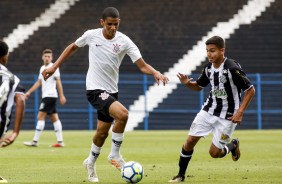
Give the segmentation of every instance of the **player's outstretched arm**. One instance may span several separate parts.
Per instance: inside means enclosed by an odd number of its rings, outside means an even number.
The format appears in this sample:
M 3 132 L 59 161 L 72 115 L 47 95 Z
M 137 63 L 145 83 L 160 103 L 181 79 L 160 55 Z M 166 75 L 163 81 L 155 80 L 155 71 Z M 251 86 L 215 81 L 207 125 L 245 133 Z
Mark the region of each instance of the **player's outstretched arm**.
M 165 86 L 168 83 L 169 79 L 158 71 L 154 69 L 151 65 L 147 64 L 143 59 L 144 58 L 141 58 L 139 59 L 135 62 L 138 67 L 140 70 L 142 72 L 146 74 L 153 75 L 157 84 L 159 85 L 160 80 Z
M 189 88 L 195 91 L 199 91 L 203 89 L 198 85 L 196 81 L 192 81 L 193 79 L 194 78 L 190 78 L 186 75 L 181 73 L 178 73 L 177 76 L 182 84 L 183 84 Z
M 25 105 L 25 99 L 24 94 L 20 93 L 16 93 L 15 98 L 16 107 L 15 112 L 14 125 L 13 132 L 10 134 L 6 136 L 2 139 L 0 141 L 0 147 L 5 147 L 11 145 L 16 139 L 20 132 L 21 125 L 24 117 Z
M 51 76 L 53 75 L 56 70 L 65 60 L 71 56 L 77 51 L 79 47 L 74 44 L 76 43 L 73 43 L 71 44 L 65 48 L 65 49 L 61 54 L 54 64 L 50 67 L 46 68 L 42 73 L 44 80 L 46 80 Z
M 25 94 L 25 99 L 28 99 L 31 94 L 38 88 L 42 85 L 41 79 L 38 79 L 34 84 Z

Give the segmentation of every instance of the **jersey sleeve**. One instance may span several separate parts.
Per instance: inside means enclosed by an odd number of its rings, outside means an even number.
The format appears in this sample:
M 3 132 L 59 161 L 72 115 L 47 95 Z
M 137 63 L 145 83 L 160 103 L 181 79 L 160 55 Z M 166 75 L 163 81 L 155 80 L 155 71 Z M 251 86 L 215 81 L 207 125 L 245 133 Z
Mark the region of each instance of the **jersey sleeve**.
M 200 76 L 197 80 L 198 81 L 196 81 L 199 86 L 202 87 L 202 88 L 207 86 L 210 82 L 210 81 L 206 73 L 208 72 L 205 72 L 209 69 L 206 67 L 202 70 L 202 72 Z
M 43 73 L 44 67 L 45 66 L 41 66 L 40 70 L 39 71 L 38 79 L 43 80 L 42 71 Z
M 25 88 L 21 85 L 19 83 L 15 90 L 15 93 L 25 93 Z
M 133 63 L 142 57 L 142 56 L 139 49 L 133 42 L 129 37 L 125 36 L 125 37 L 127 44 L 127 54 L 131 59 Z
M 79 47 L 83 47 L 88 44 L 87 42 L 89 34 L 90 34 L 90 30 L 87 31 L 80 37 L 75 41 L 75 45 L 77 45 Z
M 54 74 L 55 79 L 60 79 L 60 72 L 59 68 L 57 68 Z
M 253 85 L 252 83 L 247 77 L 245 73 L 242 69 L 238 67 L 239 68 L 234 68 L 230 70 L 233 80 L 236 85 L 237 86 L 244 91 L 248 89 Z

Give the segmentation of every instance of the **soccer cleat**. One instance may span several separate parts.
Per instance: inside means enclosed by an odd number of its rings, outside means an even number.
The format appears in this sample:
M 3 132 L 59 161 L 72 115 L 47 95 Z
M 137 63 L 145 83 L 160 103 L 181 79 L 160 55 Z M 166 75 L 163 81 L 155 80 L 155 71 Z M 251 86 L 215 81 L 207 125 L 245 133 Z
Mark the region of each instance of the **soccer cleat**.
M 83 163 L 84 167 L 87 169 L 88 173 L 88 180 L 91 182 L 99 182 L 98 177 L 96 171 L 96 163 L 90 163 L 89 164 L 88 159 L 85 159 Z
M 38 142 L 32 141 L 26 141 L 28 142 L 24 142 L 23 144 L 30 147 L 37 147 L 38 146 Z
M 234 147 L 231 151 L 233 161 L 237 161 L 240 157 L 239 141 L 238 139 L 234 139 L 230 142 L 234 144 Z
M 178 174 L 178 175 L 174 177 L 170 180 L 167 182 L 172 183 L 183 182 L 185 180 L 185 176 L 183 175 Z
M 119 170 L 121 170 L 124 164 L 126 163 L 121 156 L 118 158 L 113 158 L 110 154 L 108 157 L 108 161 Z
M 64 143 L 56 143 L 51 145 L 49 146 L 51 147 L 64 147 Z
M 0 183 L 8 183 L 8 181 L 0 176 Z

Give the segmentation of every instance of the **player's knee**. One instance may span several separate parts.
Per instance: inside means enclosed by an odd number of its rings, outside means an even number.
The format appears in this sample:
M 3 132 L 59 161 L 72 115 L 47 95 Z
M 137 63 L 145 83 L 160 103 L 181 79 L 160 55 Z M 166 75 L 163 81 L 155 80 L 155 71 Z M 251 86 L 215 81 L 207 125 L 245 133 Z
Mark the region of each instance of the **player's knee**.
M 128 118 L 128 116 L 129 114 L 127 109 L 126 109 L 122 110 L 122 111 L 119 115 L 119 121 L 122 122 L 127 122 Z
M 105 140 L 108 136 L 108 132 L 98 131 L 97 130 L 97 135 L 100 139 Z

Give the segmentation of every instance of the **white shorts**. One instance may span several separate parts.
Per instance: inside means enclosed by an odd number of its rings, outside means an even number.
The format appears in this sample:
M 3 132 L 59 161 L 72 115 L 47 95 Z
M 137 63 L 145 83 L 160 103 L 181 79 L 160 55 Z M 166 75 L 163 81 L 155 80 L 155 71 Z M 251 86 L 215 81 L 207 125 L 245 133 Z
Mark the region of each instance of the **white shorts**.
M 201 110 L 197 115 L 191 125 L 190 130 L 188 135 L 202 137 L 208 136 L 211 132 L 213 133 L 213 137 L 212 141 L 214 145 L 218 148 L 223 149 L 226 144 L 230 142 L 233 133 L 235 129 L 237 124 L 233 123 L 230 121 L 213 115 L 203 110 Z

